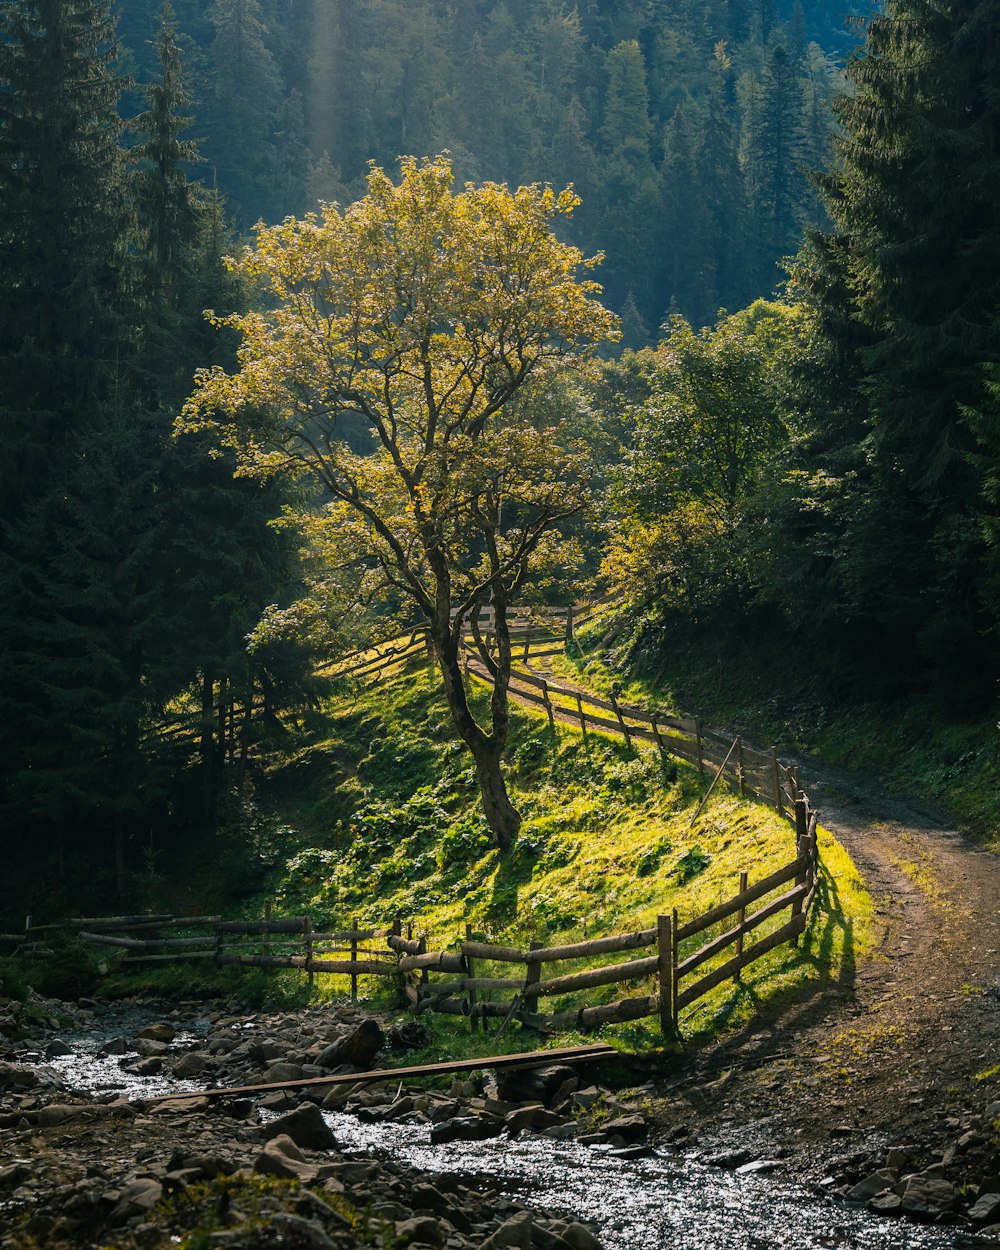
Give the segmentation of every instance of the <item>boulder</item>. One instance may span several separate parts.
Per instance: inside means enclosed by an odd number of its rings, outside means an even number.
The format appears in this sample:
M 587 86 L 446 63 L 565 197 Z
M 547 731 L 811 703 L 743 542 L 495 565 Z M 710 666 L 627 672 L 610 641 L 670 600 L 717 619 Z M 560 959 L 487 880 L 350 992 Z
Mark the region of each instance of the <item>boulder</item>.
M 375 1020 L 365 1020 L 344 1037 L 330 1044 L 317 1055 L 315 1063 L 326 1070 L 345 1064 L 360 1070 L 368 1069 L 377 1053 L 382 1049 L 385 1043 L 385 1035 Z
M 1000 1219 L 1000 1193 L 987 1193 L 981 1195 L 968 1213 L 969 1217 L 974 1223 L 989 1224 Z
M 628 1144 L 637 1144 L 645 1142 L 648 1136 L 648 1125 L 643 1117 L 636 1115 L 613 1118 L 601 1125 L 601 1132 L 608 1138 L 619 1137 Z
M 504 1128 L 503 1122 L 487 1116 L 458 1117 L 432 1125 L 430 1136 L 431 1144 L 444 1144 L 455 1141 L 482 1141 L 499 1136 Z
M 323 1118 L 320 1108 L 311 1102 L 306 1102 L 293 1110 L 263 1125 L 263 1131 L 270 1140 L 286 1134 L 296 1145 L 307 1149 L 324 1150 L 335 1148 L 336 1142 L 333 1132 Z
M 77 1106 L 55 1103 L 39 1109 L 35 1118 L 38 1125 L 44 1127 L 51 1127 L 64 1123 L 78 1115 L 82 1108 Z
M 399 1246 L 408 1246 L 414 1243 L 435 1247 L 444 1247 L 446 1239 L 444 1232 L 438 1220 L 430 1216 L 416 1216 L 394 1222 L 394 1232 Z
M 156 1023 L 145 1027 L 136 1034 L 137 1040 L 151 1040 L 165 1043 L 169 1043 L 175 1040 L 176 1032 L 173 1027 L 165 1023 Z
M 302 1079 L 304 1074 L 302 1066 L 296 1063 L 278 1062 L 273 1064 L 263 1072 L 261 1084 L 274 1084 L 298 1080 Z
M 531 1211 L 523 1211 L 507 1220 L 489 1237 L 482 1243 L 481 1250 L 532 1250 L 533 1240 L 532 1236 L 534 1221 Z
M 117 1200 L 110 1216 L 110 1222 L 114 1225 L 120 1225 L 131 1219 L 144 1215 L 151 1211 L 163 1195 L 163 1187 L 158 1181 L 148 1178 L 138 1178 L 124 1184 L 117 1194 Z
M 165 1054 L 168 1049 L 168 1044 L 164 1042 L 153 1039 L 141 1038 L 137 1038 L 134 1044 L 133 1049 L 139 1054 L 144 1057 L 159 1057 Z
M 195 1050 L 181 1056 L 175 1063 L 173 1067 L 173 1075 L 180 1079 L 190 1079 L 203 1073 L 207 1065 L 204 1056 Z
M 296 1179 L 305 1184 L 312 1182 L 318 1176 L 318 1168 L 308 1163 L 297 1146 L 291 1138 L 283 1134 L 271 1139 L 254 1161 L 253 1169 L 257 1173 L 273 1175 L 287 1179 Z
M 909 1178 L 902 1196 L 902 1211 L 916 1219 L 934 1220 L 951 1211 L 954 1207 L 956 1192 L 954 1185 L 945 1180 L 927 1176 L 922 1173 Z
M 601 1243 L 592 1230 L 585 1225 L 575 1221 L 571 1221 L 559 1230 L 562 1237 L 573 1250 L 602 1250 Z
M 577 1082 L 576 1074 L 566 1065 L 552 1065 L 542 1068 L 503 1070 L 496 1074 L 498 1097 L 503 1100 L 515 1103 L 541 1103 L 550 1108 L 554 1105 L 560 1095 L 564 1097 Z
M 544 1107 L 541 1103 L 537 1103 L 518 1108 L 506 1116 L 505 1123 L 508 1132 L 513 1135 L 524 1129 L 538 1131 L 556 1126 L 563 1123 L 563 1118 Z
M 898 1173 L 889 1168 L 883 1168 L 872 1173 L 850 1189 L 846 1196 L 848 1201 L 863 1204 L 896 1185 L 899 1179 Z
M 61 1057 L 69 1055 L 73 1053 L 72 1048 L 65 1042 L 57 1037 L 48 1042 L 45 1048 L 45 1055 L 48 1059 Z

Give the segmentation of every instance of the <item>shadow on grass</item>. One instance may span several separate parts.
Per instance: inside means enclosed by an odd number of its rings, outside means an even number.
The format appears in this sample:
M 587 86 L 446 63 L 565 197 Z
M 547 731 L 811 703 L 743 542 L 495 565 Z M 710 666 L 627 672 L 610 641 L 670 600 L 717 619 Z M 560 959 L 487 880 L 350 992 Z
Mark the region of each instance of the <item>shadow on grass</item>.
M 779 1029 L 792 1038 L 796 1031 L 819 1022 L 854 986 L 857 966 L 853 920 L 845 914 L 835 880 L 822 870 L 808 926 L 799 945 L 785 948 L 788 956 L 780 965 L 767 967 L 753 980 L 739 978 L 735 990 L 720 1007 L 706 1026 L 684 1040 L 696 1044 L 707 1042 L 733 1022 L 749 1015 L 749 1019 L 719 1042 L 719 1051 L 737 1050 L 753 1037 Z M 796 985 L 785 987 L 770 985 L 776 977 L 796 977 Z

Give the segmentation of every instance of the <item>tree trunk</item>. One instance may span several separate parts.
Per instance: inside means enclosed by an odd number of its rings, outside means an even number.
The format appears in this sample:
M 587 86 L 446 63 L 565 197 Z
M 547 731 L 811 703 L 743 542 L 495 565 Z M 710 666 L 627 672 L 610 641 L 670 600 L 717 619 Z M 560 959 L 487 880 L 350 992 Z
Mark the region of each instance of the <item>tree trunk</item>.
M 492 700 L 493 733 L 487 734 L 476 721 L 468 705 L 458 646 L 448 627 L 448 614 L 442 614 L 445 623 L 432 622 L 431 637 L 444 683 L 444 689 L 453 724 L 459 736 L 473 755 L 485 818 L 498 847 L 505 853 L 513 846 L 520 828 L 521 817 L 510 801 L 501 767 L 501 759 L 506 742 L 508 722 L 505 685 L 499 696 L 495 687 Z
M 473 747 L 478 782 L 480 787 L 483 809 L 487 822 L 501 852 L 506 853 L 514 846 L 521 824 L 521 817 L 510 801 L 500 763 L 499 754 L 493 751 L 479 752 Z

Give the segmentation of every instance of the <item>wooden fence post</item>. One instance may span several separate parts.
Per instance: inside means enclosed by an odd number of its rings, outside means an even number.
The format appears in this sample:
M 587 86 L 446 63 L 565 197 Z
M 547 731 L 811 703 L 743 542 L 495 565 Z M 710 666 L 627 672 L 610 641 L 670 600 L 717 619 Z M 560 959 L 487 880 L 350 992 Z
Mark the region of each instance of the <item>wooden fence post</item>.
M 632 749 L 632 740 L 624 720 L 617 701 L 615 685 L 613 685 L 610 692 L 610 699 L 628 748 Z
M 307 974 L 307 981 L 310 991 L 312 990 L 314 981 L 314 975 L 312 967 L 313 946 L 312 933 L 312 916 L 306 916 L 304 920 L 303 937 L 303 943 Z
M 695 722 L 695 727 L 696 741 L 698 760 L 698 766 L 700 773 L 704 774 L 705 770 L 705 765 L 703 755 L 703 744 L 702 723 L 699 717 Z
M 404 1007 L 408 1004 L 405 991 L 405 974 L 401 971 L 397 969 L 396 981 L 397 989 L 397 994 L 400 1005 Z M 402 937 L 402 923 L 401 919 L 398 915 L 393 922 L 392 931 L 394 936 L 398 938 Z M 397 966 L 401 956 L 400 952 L 397 948 L 396 952 Z
M 587 731 L 586 722 L 586 716 L 584 712 L 581 695 L 576 692 L 576 700 L 580 722 L 582 736 L 586 738 Z
M 738 923 L 738 928 L 741 930 L 737 939 L 736 948 L 736 952 L 738 957 L 742 956 L 744 948 L 744 935 L 742 931 L 746 916 L 746 908 L 743 904 L 737 913 Z M 739 893 L 742 894 L 748 887 L 749 876 L 747 871 L 742 871 L 740 875 L 739 884 Z M 738 969 L 734 976 L 734 980 L 738 981 L 740 978 L 740 972 Z
M 673 953 L 674 934 L 670 916 L 660 915 L 657 920 L 658 988 L 658 1003 L 661 1031 L 664 1039 L 672 1037 L 676 1030 L 676 1024 L 673 989 L 674 983 L 674 970 L 676 963 Z
M 214 961 L 217 966 L 221 965 L 224 957 L 224 948 L 225 938 L 221 923 L 215 925 L 215 954 Z
M 357 961 L 358 932 L 359 926 L 358 918 L 354 917 L 351 922 L 351 936 L 350 941 L 351 951 L 350 956 L 352 965 L 351 978 L 351 996 L 352 1002 L 357 1002 L 357 983 L 358 979 L 356 967 Z
M 528 1011 L 540 1011 L 537 997 L 533 1000 L 529 998 L 528 991 L 529 987 L 541 981 L 541 972 L 542 966 L 540 962 L 526 964 L 526 971 L 524 989 L 522 993 L 522 999 Z M 536 950 L 542 947 L 543 943 L 537 940 L 529 942 L 529 950 Z
M 542 694 L 545 707 L 547 712 L 550 728 L 554 733 L 555 727 L 554 711 L 548 690 L 548 684 L 546 680 L 542 678 Z
M 808 834 L 808 818 L 807 803 L 800 793 L 795 802 L 795 817 L 796 839 L 797 843 Z
M 771 750 L 773 779 L 775 795 L 775 806 L 779 815 L 785 816 L 785 807 L 783 799 L 780 768 L 781 768 L 777 753 L 777 748 L 772 746 Z
M 271 915 L 272 905 L 271 900 L 267 900 L 264 905 L 264 928 L 262 938 L 262 952 L 265 956 L 269 956 L 270 952 L 270 932 L 269 927 L 271 919 Z
M 574 638 L 574 611 L 572 605 L 567 608 L 567 615 L 565 637 L 565 645 L 567 650 Z
M 658 748 L 662 753 L 664 750 L 664 743 L 659 728 L 656 716 L 654 715 L 650 717 L 651 726 Z
M 737 775 L 739 792 L 741 797 L 744 797 L 746 792 L 745 783 L 743 747 L 742 737 L 737 737 Z
M 471 1030 L 475 1033 L 477 1026 L 477 1017 L 476 1013 L 477 997 L 475 989 L 469 988 L 467 992 L 470 1011 L 470 1018 Z M 471 956 L 466 955 L 463 949 L 463 956 L 466 966 L 466 977 L 471 980 L 474 976 L 475 962 Z M 466 941 L 472 941 L 472 925 L 467 922 L 465 927 Z

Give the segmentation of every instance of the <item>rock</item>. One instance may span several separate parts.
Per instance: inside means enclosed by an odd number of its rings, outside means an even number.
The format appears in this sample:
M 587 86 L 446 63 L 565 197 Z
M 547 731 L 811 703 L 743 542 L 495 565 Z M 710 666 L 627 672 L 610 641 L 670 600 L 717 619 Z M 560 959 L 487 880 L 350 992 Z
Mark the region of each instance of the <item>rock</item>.
M 400 1245 L 405 1246 L 415 1243 L 436 1247 L 443 1247 L 445 1243 L 445 1236 L 438 1220 L 429 1216 L 418 1216 L 394 1222 L 394 1231 Z
M 158 1181 L 147 1178 L 138 1178 L 126 1183 L 118 1192 L 117 1201 L 110 1215 L 110 1222 L 114 1225 L 119 1225 L 138 1216 L 144 1215 L 151 1211 L 163 1195 L 163 1187 Z
M 575 1105 L 584 1109 L 588 1109 L 597 1103 L 602 1097 L 602 1092 L 595 1086 L 591 1086 L 581 1090 L 577 1090 L 572 1096 L 572 1100 Z
M 607 1121 L 601 1125 L 601 1131 L 606 1138 L 619 1137 L 628 1144 L 637 1144 L 645 1142 L 648 1136 L 648 1126 L 643 1117 L 637 1115 L 620 1117 Z
M 312 1103 L 306 1102 L 293 1110 L 263 1125 L 263 1131 L 269 1140 L 285 1134 L 297 1145 L 308 1149 L 321 1150 L 333 1149 L 337 1145 L 333 1132 L 323 1118 L 320 1108 Z
M 602 1250 L 601 1243 L 595 1234 L 587 1226 L 576 1221 L 572 1221 L 565 1225 L 560 1231 L 564 1241 L 574 1250 Z
M 296 1144 L 286 1135 L 282 1134 L 270 1140 L 254 1161 L 253 1170 L 258 1173 L 277 1176 L 289 1179 L 296 1179 L 306 1185 L 317 1178 L 319 1169 L 308 1163 Z
M 60 1039 L 56 1038 L 49 1041 L 45 1049 L 45 1056 L 50 1059 L 69 1055 L 73 1053 L 72 1048 L 65 1042 Z
M 980 1196 L 968 1213 L 970 1219 L 975 1223 L 987 1224 L 1000 1219 L 1000 1193 L 987 1193 Z
M 158 1074 L 163 1068 L 163 1061 L 160 1057 L 152 1056 L 147 1058 L 143 1058 L 133 1062 L 121 1064 L 123 1071 L 145 1076 Z
M 995 1101 L 987 1106 L 983 1115 L 983 1119 L 987 1127 L 992 1127 L 997 1120 L 1000 1119 L 1000 1101 Z
M 444 1144 L 454 1141 L 482 1141 L 499 1136 L 504 1128 L 503 1122 L 490 1117 L 480 1116 L 478 1117 L 460 1117 L 447 1120 L 432 1126 L 430 1137 L 432 1144 Z
M 81 1110 L 81 1106 L 76 1106 L 56 1103 L 40 1108 L 36 1116 L 36 1123 L 43 1127 L 52 1127 L 63 1123 L 75 1117 Z
M 740 1166 L 735 1169 L 736 1175 L 760 1175 L 770 1173 L 780 1169 L 784 1166 L 780 1160 L 770 1159 L 759 1159 Z
M 163 1043 L 169 1043 L 175 1040 L 176 1032 L 168 1023 L 155 1023 L 144 1028 L 136 1034 L 137 1040 L 151 1040 Z
M 975 1130 L 969 1130 L 962 1134 L 955 1144 L 959 1153 L 964 1153 L 970 1150 L 985 1144 L 986 1140 L 985 1136 L 981 1133 Z
M 119 1036 L 106 1040 L 96 1053 L 98 1057 L 120 1056 L 126 1054 L 130 1049 L 124 1037 Z
M 297 1063 L 277 1062 L 268 1067 L 262 1074 L 262 1084 L 274 1084 L 303 1079 L 303 1067 Z
M 21 1091 L 35 1088 L 40 1084 L 40 1078 L 33 1068 L 12 1064 L 0 1063 L 0 1091 Z
M 278 1233 L 278 1240 L 269 1244 L 281 1246 L 295 1247 L 295 1250 L 337 1250 L 337 1245 L 326 1233 L 319 1223 L 290 1213 L 280 1212 L 270 1218 L 270 1228 Z
M 901 1204 L 903 1212 L 917 1219 L 935 1219 L 951 1211 L 955 1203 L 956 1193 L 955 1187 L 948 1181 L 931 1177 L 923 1173 L 912 1177 L 907 1181 Z
M 192 1051 L 181 1056 L 173 1066 L 173 1075 L 180 1079 L 189 1079 L 203 1073 L 207 1065 L 204 1056 L 198 1052 Z
M 889 1168 L 884 1168 L 872 1173 L 852 1188 L 846 1196 L 848 1201 L 861 1204 L 867 1203 L 873 1198 L 896 1185 L 899 1179 L 898 1173 Z
M 540 1103 L 526 1105 L 513 1111 L 505 1117 L 505 1127 L 512 1136 L 524 1129 L 539 1130 L 553 1127 L 562 1124 L 562 1118 L 554 1112 L 548 1110 Z
M 872 1198 L 867 1205 L 869 1210 L 882 1215 L 897 1215 L 901 1213 L 902 1207 L 902 1200 L 900 1196 L 892 1192 L 888 1192 Z
M 137 1053 L 144 1057 L 159 1057 L 165 1054 L 168 1049 L 167 1043 L 152 1039 L 141 1038 L 137 1038 L 133 1048 Z
M 387 1039 L 390 1049 L 396 1052 L 422 1048 L 430 1043 L 430 1034 L 424 1022 L 416 1019 L 405 1021 L 391 1029 L 387 1035 Z
M 898 1172 L 907 1166 L 910 1157 L 907 1151 L 897 1147 L 889 1149 L 886 1154 L 885 1166 Z
M 507 1220 L 489 1237 L 482 1243 L 481 1250 L 532 1250 L 532 1233 L 534 1221 L 531 1211 L 523 1211 Z
M 552 1065 L 544 1068 L 503 1070 L 496 1073 L 498 1095 L 501 1099 L 515 1103 L 541 1103 L 547 1107 L 551 1107 L 570 1081 L 577 1082 L 576 1074 L 566 1065 Z
M 326 1047 L 316 1058 L 317 1065 L 327 1069 L 347 1064 L 360 1070 L 367 1069 L 376 1055 L 385 1044 L 385 1035 L 375 1020 L 365 1020 L 344 1037 Z

